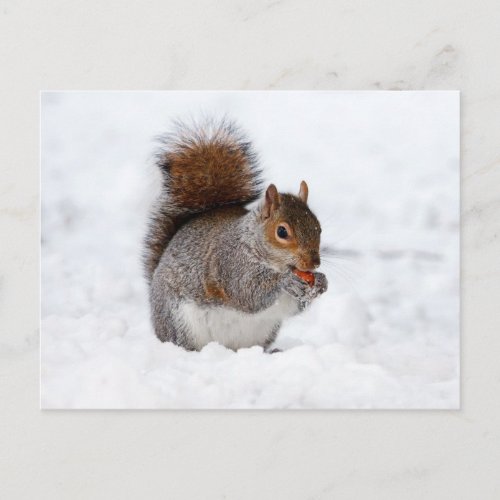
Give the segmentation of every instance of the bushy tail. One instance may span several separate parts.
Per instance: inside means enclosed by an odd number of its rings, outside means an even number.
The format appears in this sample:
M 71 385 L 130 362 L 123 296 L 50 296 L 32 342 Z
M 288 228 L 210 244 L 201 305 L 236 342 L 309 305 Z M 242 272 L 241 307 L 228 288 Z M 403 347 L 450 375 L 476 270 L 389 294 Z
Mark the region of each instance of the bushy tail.
M 162 193 L 153 208 L 145 241 L 144 263 L 146 278 L 150 282 L 163 253 L 174 234 L 185 221 L 194 215 L 227 205 L 246 204 L 258 198 L 261 192 L 260 171 L 256 155 L 251 145 L 235 124 L 226 120 L 216 121 L 208 121 L 190 126 L 180 122 L 175 122 L 175 131 L 162 137 L 162 147 L 157 157 L 157 164 L 163 176 L 163 186 Z

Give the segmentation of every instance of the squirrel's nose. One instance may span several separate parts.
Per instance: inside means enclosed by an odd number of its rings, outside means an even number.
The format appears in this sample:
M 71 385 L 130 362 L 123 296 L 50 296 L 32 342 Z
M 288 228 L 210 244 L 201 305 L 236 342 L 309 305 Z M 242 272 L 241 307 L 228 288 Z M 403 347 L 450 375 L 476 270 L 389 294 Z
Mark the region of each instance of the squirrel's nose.
M 311 262 L 314 268 L 318 268 L 320 265 L 320 258 L 319 253 L 315 253 L 311 255 Z

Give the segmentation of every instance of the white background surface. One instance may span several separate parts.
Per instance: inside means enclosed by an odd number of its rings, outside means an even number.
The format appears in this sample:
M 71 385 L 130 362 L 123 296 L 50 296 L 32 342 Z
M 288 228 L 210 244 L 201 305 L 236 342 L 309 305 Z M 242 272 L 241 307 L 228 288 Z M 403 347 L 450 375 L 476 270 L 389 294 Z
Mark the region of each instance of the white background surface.
M 29 2 L 3 2 L 0 6 L 1 115 L 0 184 L 1 274 L 0 305 L 1 486 L 3 498 L 311 498 L 497 498 L 499 489 L 500 433 L 500 369 L 497 358 L 500 347 L 498 304 L 500 276 L 498 232 L 500 228 L 499 190 L 500 68 L 498 62 L 500 6 L 497 2 L 315 2 L 223 2 L 212 8 L 207 2 L 127 2 Z M 332 89 L 462 89 L 462 411 L 453 412 L 141 412 L 43 413 L 38 408 L 38 128 L 38 90 L 65 89 L 327 88 Z
M 41 403 L 43 408 L 97 408 L 324 409 L 396 408 L 459 409 L 459 93 L 450 91 L 294 92 L 190 92 L 49 92 L 42 95 L 41 144 L 42 239 L 41 258 Z M 309 182 L 309 204 L 322 223 L 322 246 L 341 255 L 323 252 L 321 270 L 328 276 L 329 290 L 302 314 L 284 322 L 275 345 L 284 351 L 269 357 L 259 346 L 234 352 L 213 343 L 196 354 L 157 340 L 151 326 L 141 256 L 148 211 L 162 182 L 154 160 L 158 135 L 165 133 L 174 117 L 199 117 L 203 113 L 213 116 L 230 115 L 245 129 L 259 153 L 266 183 L 273 181 L 281 191 L 297 193 L 302 177 Z

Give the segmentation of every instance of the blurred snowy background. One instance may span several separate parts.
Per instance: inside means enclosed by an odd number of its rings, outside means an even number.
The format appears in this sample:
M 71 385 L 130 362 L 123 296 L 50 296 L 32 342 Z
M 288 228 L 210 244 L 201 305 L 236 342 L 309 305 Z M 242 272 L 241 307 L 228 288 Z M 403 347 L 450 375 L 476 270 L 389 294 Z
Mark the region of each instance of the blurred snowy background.
M 42 266 L 41 399 L 43 408 L 457 408 L 459 404 L 459 93 L 453 92 L 77 92 L 42 94 L 41 136 L 42 158 Z M 310 205 L 323 225 L 323 245 L 336 253 L 335 257 L 324 256 L 321 270 L 327 274 L 331 288 L 304 314 L 286 322 L 276 343 L 284 352 L 268 356 L 258 347 L 233 352 L 213 343 L 197 353 L 159 342 L 152 331 L 140 257 L 147 212 L 156 192 L 158 176 L 153 167 L 156 137 L 167 129 L 173 117 L 197 116 L 201 114 L 230 115 L 246 130 L 260 154 L 266 180 L 274 182 L 280 190 L 296 192 L 303 177 L 310 186 Z

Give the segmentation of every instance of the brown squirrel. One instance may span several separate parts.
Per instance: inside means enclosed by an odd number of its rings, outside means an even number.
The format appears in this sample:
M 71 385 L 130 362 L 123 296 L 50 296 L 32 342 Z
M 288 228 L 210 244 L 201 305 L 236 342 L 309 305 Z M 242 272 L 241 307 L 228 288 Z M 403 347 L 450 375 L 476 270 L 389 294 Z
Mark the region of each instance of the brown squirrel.
M 156 334 L 161 341 L 170 341 L 189 350 L 199 350 L 212 340 L 234 350 L 255 345 L 267 348 L 274 342 L 283 320 L 300 312 L 328 288 L 325 274 L 311 271 L 320 265 L 320 223 L 307 205 L 308 185 L 302 180 L 298 196 L 278 192 L 274 184 L 269 185 L 260 203 L 251 210 L 244 207 L 261 197 L 261 180 L 257 157 L 250 143 L 233 123 L 223 120 L 219 122 L 212 121 L 190 127 L 178 122 L 174 132 L 165 136 L 157 163 L 163 176 L 163 190 L 153 208 L 145 241 L 144 264 L 149 288 L 152 319 Z M 304 271 L 311 279 L 304 280 Z

